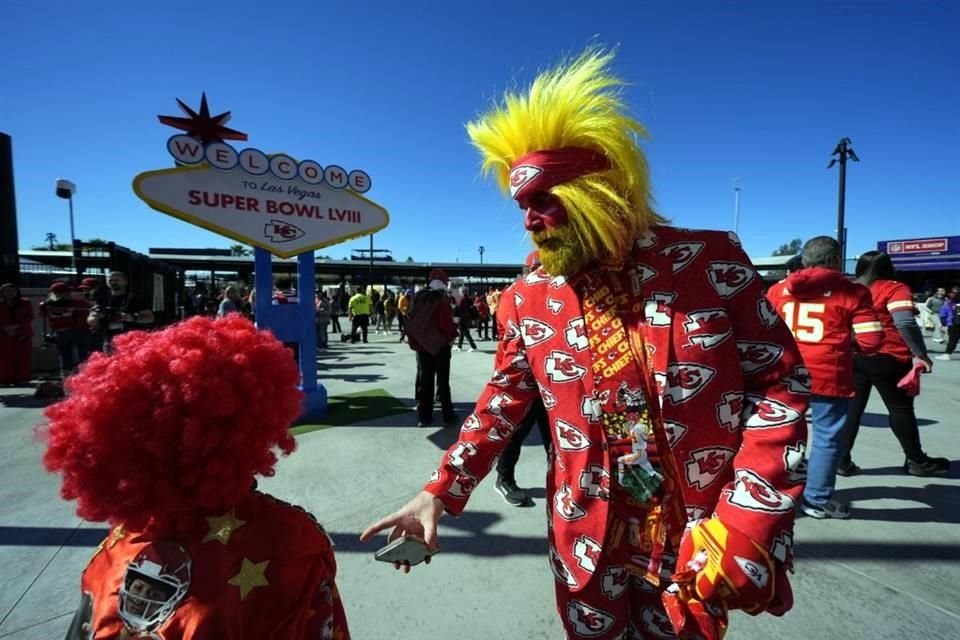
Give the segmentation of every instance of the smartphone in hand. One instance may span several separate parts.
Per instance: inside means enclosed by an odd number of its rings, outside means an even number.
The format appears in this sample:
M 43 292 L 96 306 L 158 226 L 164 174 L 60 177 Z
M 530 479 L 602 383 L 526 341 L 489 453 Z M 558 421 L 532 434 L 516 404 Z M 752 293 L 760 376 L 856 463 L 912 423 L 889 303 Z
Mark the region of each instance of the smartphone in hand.
M 375 559 L 382 562 L 406 564 L 414 566 L 433 556 L 435 552 L 431 552 L 427 547 L 424 541 L 417 537 L 408 535 L 400 537 L 384 546 L 375 553 Z

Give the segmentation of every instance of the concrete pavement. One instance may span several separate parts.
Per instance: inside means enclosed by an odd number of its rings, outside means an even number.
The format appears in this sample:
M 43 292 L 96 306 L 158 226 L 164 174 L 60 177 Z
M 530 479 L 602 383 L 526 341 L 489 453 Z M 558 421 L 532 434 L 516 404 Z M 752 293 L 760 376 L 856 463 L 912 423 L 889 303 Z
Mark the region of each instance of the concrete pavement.
M 517 473 L 520 486 L 531 487 L 538 506 L 521 510 L 505 504 L 488 479 L 477 491 L 461 519 L 443 518 L 440 531 L 441 552 L 431 565 L 404 575 L 372 559 L 383 540 L 361 546 L 356 536 L 367 524 L 401 505 L 420 488 L 455 435 L 455 429 L 418 429 L 414 412 L 357 425 L 320 430 L 300 435 L 298 451 L 280 463 L 275 477 L 261 481 L 261 489 L 314 512 L 337 542 L 338 581 L 355 640 L 562 638 L 553 603 L 553 579 L 546 561 L 542 450 L 534 432 L 524 448 Z M 798 520 L 794 610 L 782 619 L 734 614 L 729 637 L 756 640 L 831 638 L 951 640 L 960 637 L 960 423 L 960 362 L 937 362 L 918 402 L 922 440 L 928 453 L 954 459 L 954 470 L 945 478 L 914 478 L 901 473 L 902 458 L 879 399 L 872 398 L 854 456 L 864 470 L 860 476 L 838 479 L 839 498 L 853 502 L 853 519 L 845 521 Z M 58 495 L 59 480 L 46 474 L 39 463 L 42 450 L 31 429 L 41 419 L 41 406 L 20 391 L 3 389 L 0 410 L 0 638 L 14 640 L 61 638 L 79 600 L 79 576 L 106 527 L 80 521 Z M 370 345 L 334 345 L 321 359 L 320 374 L 331 396 L 380 387 L 413 405 L 414 355 L 393 336 L 371 336 Z M 454 353 L 452 371 L 453 398 L 464 416 L 491 372 L 493 343 L 480 342 L 480 353 Z

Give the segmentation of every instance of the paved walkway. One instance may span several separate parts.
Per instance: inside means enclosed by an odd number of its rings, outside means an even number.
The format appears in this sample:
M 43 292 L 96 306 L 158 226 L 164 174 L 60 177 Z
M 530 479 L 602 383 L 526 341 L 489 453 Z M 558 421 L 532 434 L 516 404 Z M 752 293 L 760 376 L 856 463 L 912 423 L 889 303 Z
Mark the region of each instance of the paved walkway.
M 355 640 L 467 640 L 562 638 L 553 603 L 553 580 L 545 558 L 542 451 L 532 435 L 518 466 L 519 484 L 532 488 L 538 506 L 524 510 L 507 506 L 488 480 L 474 495 L 469 509 L 460 519 L 444 518 L 440 531 L 442 552 L 432 564 L 405 576 L 371 558 L 379 542 L 360 546 L 356 536 L 365 525 L 399 506 L 422 486 L 455 434 L 453 429 L 418 429 L 414 412 L 369 423 L 314 431 L 299 437 L 299 451 L 280 463 L 277 475 L 260 483 L 263 489 L 315 513 L 337 542 L 338 580 Z M 760 640 L 833 638 L 954 640 L 960 636 L 960 362 L 938 362 L 935 374 L 924 378 L 924 392 L 918 403 L 923 443 L 929 453 L 954 459 L 955 470 L 948 477 L 927 479 L 905 476 L 898 470 L 903 461 L 878 399 L 870 403 L 854 457 L 865 470 L 859 477 L 839 479 L 840 498 L 853 501 L 852 521 L 798 520 L 794 610 L 784 618 L 733 616 L 731 638 Z M 104 533 L 104 525 L 82 523 L 58 496 L 58 478 L 48 476 L 38 463 L 43 448 L 32 437 L 32 426 L 40 420 L 41 410 L 31 398 L 4 389 L 0 419 L 0 639 L 43 640 L 62 637 L 79 599 L 79 575 Z M 414 355 L 393 336 L 372 336 L 370 345 L 335 346 L 322 357 L 321 373 L 331 396 L 380 387 L 413 405 Z M 464 416 L 490 373 L 493 343 L 479 343 L 480 353 L 454 353 L 452 381 L 455 402 Z

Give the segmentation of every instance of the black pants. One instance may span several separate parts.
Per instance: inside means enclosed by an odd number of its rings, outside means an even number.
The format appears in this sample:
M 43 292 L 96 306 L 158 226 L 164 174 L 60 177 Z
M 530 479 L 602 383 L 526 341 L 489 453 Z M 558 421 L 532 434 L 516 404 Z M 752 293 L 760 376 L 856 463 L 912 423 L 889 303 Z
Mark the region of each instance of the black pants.
M 331 333 L 338 333 L 342 331 L 339 321 L 339 315 L 335 314 L 331 314 Z
M 489 318 L 478 320 L 478 339 L 489 340 Z
M 403 342 L 405 335 L 405 317 L 403 313 L 398 312 L 397 314 L 398 328 L 400 336 L 399 337 L 399 342 Z
M 542 439 L 544 448 L 548 455 L 551 441 L 551 437 L 547 413 L 542 400 L 538 397 L 533 403 L 498 460 L 496 469 L 499 478 L 510 481 L 515 483 L 515 468 L 518 461 L 523 443 L 530 432 L 534 423 L 536 423 Z
M 960 340 L 960 324 L 955 323 L 948 328 L 948 339 L 945 351 L 947 355 L 953 354 Z
M 471 348 L 476 349 L 476 345 L 470 333 L 469 322 L 465 323 L 461 322 L 459 325 L 459 335 L 458 348 L 462 348 L 463 344 L 464 337 L 466 337 L 470 344 Z
M 897 383 L 912 369 L 912 361 L 900 361 L 886 355 L 876 356 L 854 356 L 854 383 L 856 395 L 849 404 L 847 420 L 844 428 L 846 445 L 841 454 L 841 461 L 849 462 L 862 417 L 873 386 L 877 389 L 889 413 L 889 424 L 906 457 L 912 460 L 922 459 L 922 452 L 913 398 L 897 387 Z
M 418 420 L 426 422 L 432 420 L 435 384 L 437 388 L 443 414 L 445 418 L 454 416 L 449 380 L 450 372 L 451 348 L 447 346 L 442 348 L 436 355 L 421 351 L 416 351 L 417 363 L 416 391 L 418 406 Z
M 368 338 L 369 314 L 358 314 L 353 316 L 351 334 L 351 341 L 354 343 L 358 342 L 358 329 L 362 334 L 362 341 L 367 344 Z

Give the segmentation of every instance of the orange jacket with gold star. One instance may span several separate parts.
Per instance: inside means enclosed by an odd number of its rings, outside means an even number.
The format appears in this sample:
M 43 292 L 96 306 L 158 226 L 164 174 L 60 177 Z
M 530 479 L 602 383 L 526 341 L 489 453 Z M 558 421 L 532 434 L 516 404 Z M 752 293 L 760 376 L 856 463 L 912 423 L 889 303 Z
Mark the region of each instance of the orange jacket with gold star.
M 190 535 L 161 543 L 147 535 L 115 528 L 94 554 L 82 577 L 82 590 L 92 601 L 92 614 L 87 622 L 96 639 L 133 638 L 191 639 L 195 640 L 332 638 L 342 640 L 350 639 L 345 616 L 335 583 L 336 564 L 331 540 L 310 514 L 256 490 L 229 512 L 201 519 Z M 140 635 L 126 627 L 120 609 L 122 587 L 129 594 L 134 576 L 155 576 L 165 593 L 176 599 L 160 622 Z M 178 558 L 159 558 L 151 551 L 161 546 L 177 549 Z M 137 607 L 125 593 L 127 611 Z

